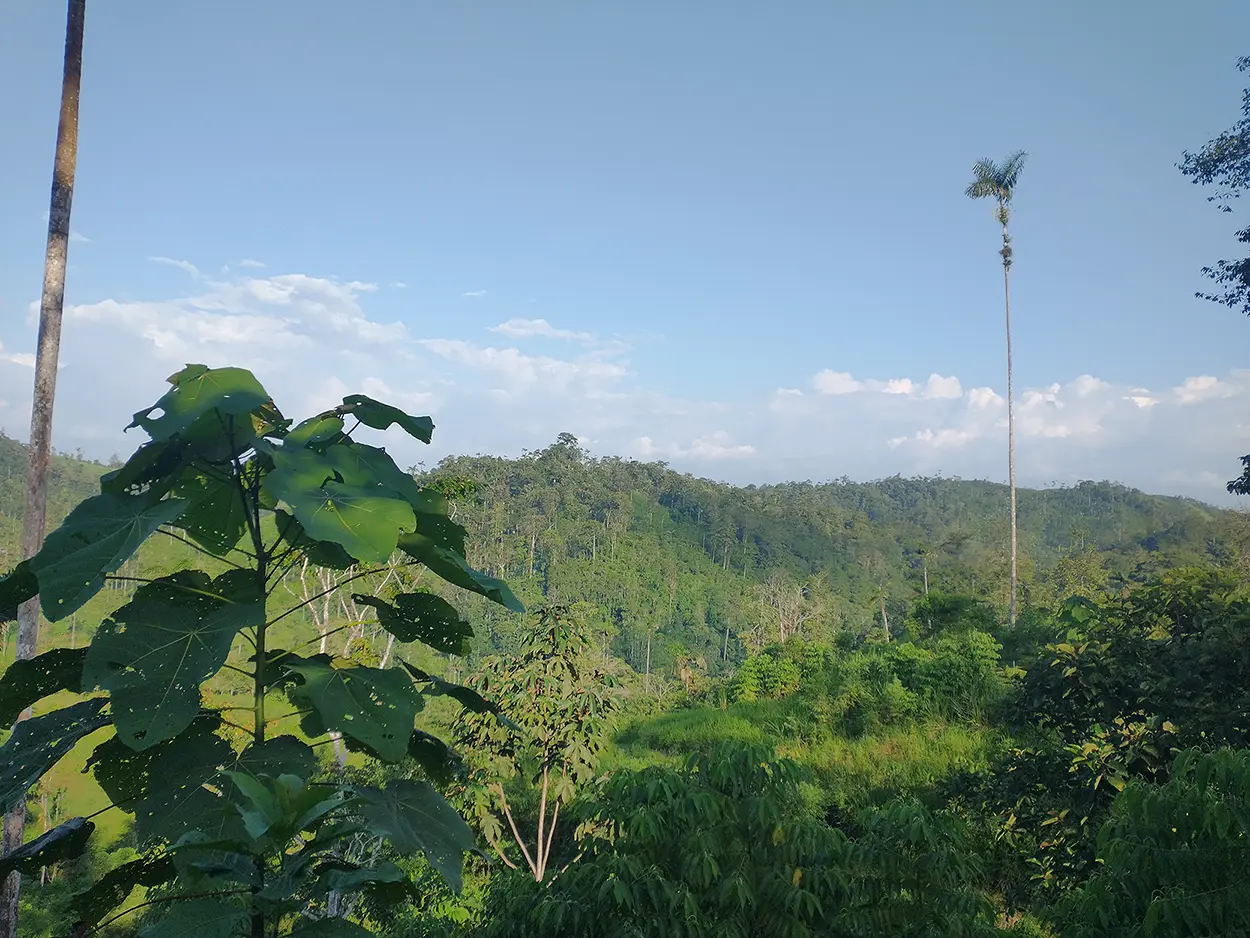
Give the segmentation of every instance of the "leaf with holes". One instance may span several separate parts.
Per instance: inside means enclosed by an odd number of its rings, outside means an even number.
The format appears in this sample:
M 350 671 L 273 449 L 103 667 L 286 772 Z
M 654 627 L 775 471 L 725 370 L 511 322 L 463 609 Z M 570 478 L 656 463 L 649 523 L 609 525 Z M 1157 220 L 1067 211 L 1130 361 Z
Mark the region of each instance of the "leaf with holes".
M 162 854 L 141 857 L 123 864 L 108 872 L 88 889 L 73 896 L 69 904 L 70 911 L 78 918 L 78 922 L 87 926 L 94 926 L 113 910 L 123 903 L 135 888 L 141 886 L 149 888 L 165 884 L 174 875 L 174 866 L 170 855 Z
M 225 799 L 204 787 L 206 783 L 219 783 L 218 769 L 233 762 L 236 756 L 227 741 L 216 735 L 217 719 L 201 718 L 177 737 L 154 747 L 147 769 L 148 779 L 144 796 L 127 809 L 135 813 L 134 831 L 139 842 L 174 841 L 190 830 L 200 830 L 211 836 L 222 836 L 231 822 L 237 823 L 238 815 Z
M 29 562 L 37 579 L 43 613 L 50 621 L 59 621 L 78 609 L 100 590 L 107 574 L 116 571 L 160 525 L 173 522 L 187 505 L 179 499 L 153 500 L 145 496 L 102 494 L 84 500 L 74 509 L 60 526 L 49 534 L 42 548 Z
M 412 531 L 416 523 L 412 508 L 385 488 L 366 478 L 345 476 L 337 467 L 331 455 L 339 446 L 329 447 L 326 456 L 303 448 L 272 446 L 263 450 L 274 462 L 274 469 L 265 476 L 263 490 L 276 500 L 285 504 L 309 537 L 339 545 L 352 556 L 363 562 L 385 562 L 392 554 L 401 531 Z
M 460 888 L 464 853 L 475 850 L 474 838 L 468 826 L 442 795 L 426 783 L 412 780 L 392 781 L 384 790 L 362 785 L 353 789 L 360 800 L 359 811 L 374 829 L 387 837 L 391 846 L 400 853 L 410 855 L 421 852 L 457 892 Z
M 82 674 L 87 647 L 75 649 L 58 648 L 29 659 L 13 661 L 0 677 L 0 726 L 10 726 L 22 711 L 45 697 L 64 690 L 80 693 L 82 689 Z
M 186 441 L 185 440 L 150 441 L 140 446 L 122 466 L 103 475 L 100 480 L 101 493 L 121 495 L 134 494 L 155 489 L 157 497 L 170 487 L 189 457 L 189 447 Z
M 155 405 L 135 414 L 132 422 L 126 429 L 141 427 L 156 441 L 162 441 L 187 432 L 198 420 L 214 411 L 223 420 L 244 417 L 270 402 L 270 397 L 251 372 L 238 368 L 210 369 L 202 365 L 189 365 L 167 380 L 173 387 L 160 398 Z M 250 416 L 247 421 L 238 424 L 252 430 Z
M 239 486 L 232 478 L 210 476 L 192 467 L 182 473 L 173 486 L 172 494 L 186 502 L 186 506 L 177 521 L 177 526 L 184 530 L 191 540 L 215 554 L 223 555 L 238 545 L 247 525 L 247 512 Z
M 402 534 L 398 540 L 398 547 L 410 556 L 424 564 L 434 573 L 452 584 L 484 596 L 514 612 L 524 613 L 524 607 L 504 581 L 489 576 L 473 569 L 462 555 L 446 547 L 441 546 L 419 532 L 411 534 Z
M 68 820 L 15 850 L 0 858 L 0 879 L 5 878 L 15 870 L 31 876 L 43 867 L 74 859 L 82 855 L 95 826 L 92 822 L 80 816 Z
M 375 400 L 364 395 L 356 394 L 343 398 L 343 410 L 350 413 L 357 418 L 365 425 L 375 429 L 386 430 L 392 425 L 397 425 L 411 436 L 427 444 L 431 442 L 434 424 L 428 416 L 420 417 L 411 416 L 395 407 Z
M 200 684 L 221 670 L 239 630 L 263 624 L 265 604 L 253 572 L 233 569 L 212 580 L 202 572 L 189 569 L 143 585 L 131 600 L 101 626 L 90 646 L 83 675 L 84 685 L 108 690 L 118 734 L 128 746 L 140 750 L 177 735 L 193 721 L 201 708 Z
M 410 680 L 403 671 L 396 669 L 383 670 L 356 666 L 336 666 L 337 662 L 312 659 L 284 662 L 285 668 L 301 680 L 288 691 L 296 703 L 311 705 L 323 728 L 342 733 L 368 745 L 383 761 L 396 762 L 404 758 L 420 701 Z
M 0 811 L 8 811 L 23 798 L 31 787 L 84 737 L 108 724 L 109 719 L 103 712 L 107 701 L 102 698 L 94 698 L 45 714 L 32 717 L 17 724 L 6 742 L 0 749 Z
M 409 593 L 396 596 L 394 605 L 376 597 L 353 593 L 353 599 L 360 604 L 376 609 L 379 623 L 389 632 L 402 642 L 419 641 L 438 651 L 461 655 L 468 654 L 469 640 L 473 635 L 472 627 L 449 602 L 431 593 Z

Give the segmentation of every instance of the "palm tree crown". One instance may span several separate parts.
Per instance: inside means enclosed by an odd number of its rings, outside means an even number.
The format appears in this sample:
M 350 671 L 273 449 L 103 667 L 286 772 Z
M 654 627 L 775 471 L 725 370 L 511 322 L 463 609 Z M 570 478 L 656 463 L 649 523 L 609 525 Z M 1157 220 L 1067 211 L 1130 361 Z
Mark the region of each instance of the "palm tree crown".
M 1027 158 L 1026 151 L 1018 151 L 1008 157 L 1000 164 L 988 159 L 979 160 L 973 167 L 974 181 L 966 188 L 966 195 L 972 199 L 992 198 L 999 204 L 996 213 L 997 220 L 1005 228 L 1008 223 L 1010 202 L 1021 171 Z M 1009 246 L 1003 253 L 1005 267 L 1011 265 L 1011 254 Z

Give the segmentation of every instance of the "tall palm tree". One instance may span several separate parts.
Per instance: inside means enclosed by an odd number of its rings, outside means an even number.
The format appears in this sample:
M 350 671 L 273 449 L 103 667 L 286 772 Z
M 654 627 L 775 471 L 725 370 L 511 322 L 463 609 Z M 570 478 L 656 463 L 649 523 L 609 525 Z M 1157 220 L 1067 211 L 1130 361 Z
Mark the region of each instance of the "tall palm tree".
M 22 556 L 27 559 L 38 552 L 44 540 L 46 516 L 46 481 L 51 448 L 51 425 L 58 362 L 72 202 L 77 152 L 79 99 L 86 0 L 69 0 L 68 7 L 62 89 L 49 217 L 49 223 L 37 348 L 29 450 L 28 484 L 22 540 Z M 39 629 L 39 603 L 37 598 L 22 604 L 18 611 L 17 660 L 35 656 Z M 12 873 L 0 887 L 0 938 L 17 938 L 20 874 Z M 24 842 L 25 799 L 18 799 L 16 805 L 5 815 L 2 844 L 4 854 L 14 850 Z
M 1014 625 L 1016 618 L 1017 572 L 1017 503 L 1015 479 L 1014 412 L 1009 275 L 1012 264 L 1012 250 L 1008 227 L 1011 200 L 1027 155 L 1024 151 L 1017 151 L 999 164 L 984 158 L 973 165 L 974 181 L 966 188 L 966 195 L 972 199 L 991 198 L 997 202 L 995 216 L 1002 228 L 1002 247 L 1000 251 L 1003 269 L 1006 328 L 1008 435 L 1010 511 L 1010 581 L 1009 622 Z

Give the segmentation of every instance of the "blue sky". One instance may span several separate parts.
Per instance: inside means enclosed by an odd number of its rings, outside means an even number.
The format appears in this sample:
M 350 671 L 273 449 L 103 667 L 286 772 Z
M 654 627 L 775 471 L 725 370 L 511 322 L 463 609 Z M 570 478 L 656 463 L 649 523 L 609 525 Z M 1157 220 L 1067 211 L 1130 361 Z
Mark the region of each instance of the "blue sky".
M 402 456 L 430 461 L 452 451 L 520 452 L 572 430 L 599 453 L 666 459 L 682 469 L 737 482 L 927 472 L 1005 479 L 1001 283 L 991 208 L 962 196 L 974 160 L 1023 148 L 1031 154 L 1015 203 L 1013 290 L 1021 483 L 1105 477 L 1216 501 L 1250 441 L 1245 317 L 1193 298 L 1202 264 L 1232 255 L 1238 218 L 1215 212 L 1173 164 L 1237 117 L 1250 7 L 1241 2 L 863 3 L 524 3 L 329 2 L 95 3 L 88 10 L 79 164 L 56 441 L 101 457 L 136 446 L 117 432 L 183 360 L 251 365 L 289 412 L 334 403 L 335 394 L 371 389 L 435 416 L 436 447 Z M 0 11 L 0 288 L 0 426 L 25 437 L 34 333 L 65 21 L 60 3 L 9 0 Z

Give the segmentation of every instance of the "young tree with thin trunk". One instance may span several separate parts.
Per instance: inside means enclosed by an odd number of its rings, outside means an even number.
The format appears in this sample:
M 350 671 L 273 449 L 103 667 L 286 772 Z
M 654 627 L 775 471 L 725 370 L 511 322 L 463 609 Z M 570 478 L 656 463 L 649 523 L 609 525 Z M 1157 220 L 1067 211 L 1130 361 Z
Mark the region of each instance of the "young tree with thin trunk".
M 980 160 L 973 166 L 974 180 L 966 189 L 966 195 L 972 199 L 991 198 L 997 202 L 995 216 L 1002 228 L 1002 247 L 1000 251 L 1003 266 L 1006 336 L 1008 432 L 1010 523 L 1010 564 L 1009 621 L 1013 626 L 1016 618 L 1017 577 L 1017 501 L 1015 479 L 1015 455 L 1013 379 L 1010 304 L 1010 273 L 1013 253 L 1008 228 L 1011 200 L 1027 155 L 1024 151 L 1017 151 L 999 164 L 987 159 Z
M 22 539 L 22 556 L 25 560 L 37 554 L 44 541 L 46 517 L 46 479 L 51 450 L 51 429 L 59 351 L 72 201 L 77 152 L 79 99 L 86 0 L 69 0 L 68 9 L 61 100 L 49 215 L 49 224 L 37 346 L 29 450 L 28 481 Z M 33 598 L 19 606 L 16 660 L 32 659 L 36 652 L 40 617 L 38 600 Z M 17 938 L 20 873 L 7 876 L 0 891 L 0 938 Z M 24 801 L 17 802 L 5 816 L 0 854 L 6 855 L 23 844 L 26 814 Z M 23 711 L 18 721 L 30 714 Z

